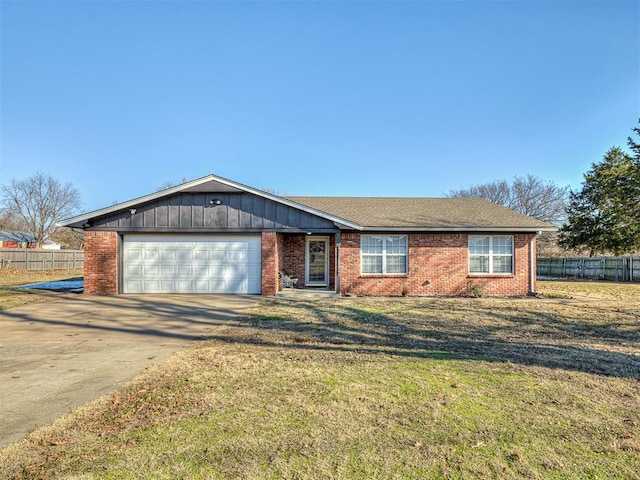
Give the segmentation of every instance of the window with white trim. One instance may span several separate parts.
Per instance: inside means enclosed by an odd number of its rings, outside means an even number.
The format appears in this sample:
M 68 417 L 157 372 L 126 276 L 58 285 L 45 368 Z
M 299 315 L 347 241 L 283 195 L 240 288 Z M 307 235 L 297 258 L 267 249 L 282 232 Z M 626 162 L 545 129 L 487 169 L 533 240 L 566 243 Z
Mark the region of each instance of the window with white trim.
M 481 236 L 471 235 L 468 240 L 469 254 L 469 274 L 513 274 L 513 261 L 514 255 L 513 236 Z
M 361 240 L 361 262 L 363 274 L 407 274 L 407 269 L 408 244 L 406 235 L 362 235 Z

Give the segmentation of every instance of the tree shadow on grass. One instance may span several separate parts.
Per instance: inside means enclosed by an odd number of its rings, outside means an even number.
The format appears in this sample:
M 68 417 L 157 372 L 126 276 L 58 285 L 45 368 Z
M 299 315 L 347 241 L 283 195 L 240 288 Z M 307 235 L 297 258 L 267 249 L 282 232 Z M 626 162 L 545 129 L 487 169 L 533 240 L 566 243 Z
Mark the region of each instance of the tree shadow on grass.
M 294 349 L 310 349 L 328 351 L 348 350 L 376 354 L 382 353 L 423 358 L 475 359 L 485 361 L 508 362 L 610 376 L 640 379 L 640 322 L 633 322 L 634 314 L 631 310 L 620 315 L 625 321 L 611 322 L 587 322 L 554 312 L 541 311 L 531 307 L 533 301 L 523 300 L 520 309 L 514 310 L 512 303 L 504 306 L 487 302 L 471 302 L 465 299 L 413 303 L 408 309 L 399 308 L 380 312 L 368 305 L 333 303 L 316 304 L 302 302 L 292 305 L 273 304 L 275 315 L 259 315 L 247 320 L 241 327 L 250 329 L 252 333 L 248 335 L 241 330 L 212 336 L 214 340 L 276 346 Z M 599 315 L 598 307 L 590 307 L 594 315 Z
M 262 301 L 259 297 L 220 300 L 217 296 L 193 295 L 155 297 L 140 295 L 136 296 L 100 297 L 79 296 L 68 302 L 60 303 L 62 311 L 55 315 L 17 309 L 0 312 L 0 327 L 4 328 L 2 319 L 43 325 L 48 328 L 69 327 L 91 332 L 133 335 L 144 341 L 170 339 L 186 341 L 209 339 L 223 342 L 325 351 L 353 351 L 423 358 L 471 359 L 522 364 L 626 378 L 640 378 L 640 319 L 634 307 L 585 304 L 589 319 L 583 320 L 572 315 L 576 309 L 563 313 L 562 309 L 542 308 L 553 304 L 540 300 L 525 299 L 502 302 L 491 299 L 411 299 L 407 301 L 392 299 L 347 299 L 325 302 Z M 257 311 L 244 310 L 253 304 L 260 304 Z

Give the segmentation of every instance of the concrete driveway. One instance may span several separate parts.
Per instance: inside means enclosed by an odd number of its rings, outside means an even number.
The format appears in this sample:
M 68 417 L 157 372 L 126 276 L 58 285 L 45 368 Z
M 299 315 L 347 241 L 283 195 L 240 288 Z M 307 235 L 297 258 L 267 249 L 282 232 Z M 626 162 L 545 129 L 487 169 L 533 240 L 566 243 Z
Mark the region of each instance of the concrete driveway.
M 165 358 L 189 343 L 207 336 L 208 332 L 222 322 L 243 315 L 243 310 L 262 300 L 260 296 L 212 295 L 123 295 L 115 297 L 101 297 L 68 294 L 55 301 L 18 307 L 0 312 L 0 449 L 21 439 L 29 432 L 82 405 L 114 390 L 140 373 L 149 366 Z

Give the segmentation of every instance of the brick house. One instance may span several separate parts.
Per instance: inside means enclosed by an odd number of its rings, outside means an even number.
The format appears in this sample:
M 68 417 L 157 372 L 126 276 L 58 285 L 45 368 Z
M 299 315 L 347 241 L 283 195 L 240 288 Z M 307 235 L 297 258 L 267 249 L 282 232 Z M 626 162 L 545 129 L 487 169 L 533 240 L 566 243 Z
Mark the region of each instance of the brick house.
M 542 231 L 556 230 L 553 225 L 520 214 L 482 199 L 448 198 L 281 197 L 217 176 L 209 176 L 63 221 L 59 225 L 85 229 L 85 294 L 153 293 L 222 293 L 275 295 L 281 287 L 280 272 L 299 278 L 297 287 L 326 289 L 355 295 L 467 295 L 472 288 L 482 288 L 487 295 L 520 296 L 535 293 L 535 260 L 536 236 Z
M 16 231 L 10 231 L 0 230 L 0 248 L 27 248 L 31 249 L 36 248 L 36 240 L 34 236 L 30 234 L 24 232 Z

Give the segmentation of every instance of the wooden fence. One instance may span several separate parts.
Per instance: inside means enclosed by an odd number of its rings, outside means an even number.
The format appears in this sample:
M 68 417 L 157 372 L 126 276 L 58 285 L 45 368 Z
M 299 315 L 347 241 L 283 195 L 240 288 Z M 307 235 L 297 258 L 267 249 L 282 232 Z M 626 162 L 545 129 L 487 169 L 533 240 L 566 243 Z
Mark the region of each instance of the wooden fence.
M 569 278 L 599 280 L 640 282 L 640 257 L 562 257 L 558 258 L 537 258 L 537 274 L 538 278 Z
M 0 268 L 12 268 L 30 271 L 71 270 L 78 269 L 82 269 L 84 265 L 84 251 L 80 250 L 60 250 L 28 249 L 0 248 Z

